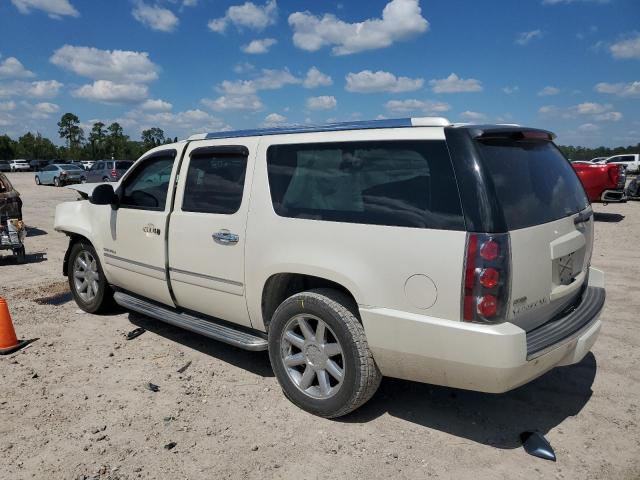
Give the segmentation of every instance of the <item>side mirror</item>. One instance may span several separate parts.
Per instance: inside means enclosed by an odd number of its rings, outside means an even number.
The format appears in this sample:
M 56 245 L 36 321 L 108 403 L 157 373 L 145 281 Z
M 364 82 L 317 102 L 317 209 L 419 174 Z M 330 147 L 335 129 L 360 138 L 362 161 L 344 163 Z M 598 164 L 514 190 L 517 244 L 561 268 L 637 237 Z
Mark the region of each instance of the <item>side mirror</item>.
M 113 189 L 113 186 L 109 184 L 101 184 L 96 186 L 93 191 L 89 198 L 90 204 L 101 205 L 112 205 L 117 204 L 118 198 Z

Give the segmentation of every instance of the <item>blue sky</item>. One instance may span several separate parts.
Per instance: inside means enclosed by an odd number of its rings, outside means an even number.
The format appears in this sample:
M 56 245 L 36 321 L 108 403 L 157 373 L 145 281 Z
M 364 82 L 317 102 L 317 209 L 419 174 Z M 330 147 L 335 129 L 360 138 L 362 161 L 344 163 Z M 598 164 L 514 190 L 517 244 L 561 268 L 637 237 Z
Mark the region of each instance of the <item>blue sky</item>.
M 119 121 L 132 138 L 138 138 L 142 129 L 159 125 L 167 135 L 183 137 L 196 132 L 277 124 L 436 115 L 462 122 L 497 122 L 518 123 L 551 129 L 559 135 L 558 143 L 592 146 L 640 143 L 640 4 L 639 0 L 367 0 L 347 1 L 255 0 L 0 0 L 0 131 L 15 137 L 35 129 L 58 142 L 56 122 L 65 111 L 76 113 L 87 131 L 92 121 Z

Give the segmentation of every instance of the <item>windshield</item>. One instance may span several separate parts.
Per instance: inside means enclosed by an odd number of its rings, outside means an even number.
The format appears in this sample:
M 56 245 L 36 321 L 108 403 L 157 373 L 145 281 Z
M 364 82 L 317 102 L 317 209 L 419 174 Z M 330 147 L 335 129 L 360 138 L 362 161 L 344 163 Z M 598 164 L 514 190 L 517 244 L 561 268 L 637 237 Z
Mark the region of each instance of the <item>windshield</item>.
M 589 203 L 581 183 L 570 164 L 552 142 L 500 140 L 478 142 L 484 164 L 495 187 L 496 193 L 503 210 L 508 229 L 513 230 L 550 222 L 579 212 L 587 207 Z

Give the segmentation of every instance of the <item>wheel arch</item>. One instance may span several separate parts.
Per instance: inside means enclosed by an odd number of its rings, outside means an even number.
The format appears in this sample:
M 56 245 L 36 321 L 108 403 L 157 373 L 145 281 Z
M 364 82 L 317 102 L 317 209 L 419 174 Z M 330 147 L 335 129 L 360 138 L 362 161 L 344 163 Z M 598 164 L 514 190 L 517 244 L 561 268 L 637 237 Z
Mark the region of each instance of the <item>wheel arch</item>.
M 341 292 L 348 296 L 353 303 L 352 307 L 357 318 L 361 322 L 358 307 L 357 296 L 353 293 L 351 289 L 344 285 L 345 282 L 340 282 L 324 277 L 298 272 L 282 272 L 273 274 L 267 278 L 263 285 L 261 293 L 261 313 L 264 329 L 268 332 L 270 322 L 275 311 L 282 302 L 291 296 L 305 291 L 322 288 L 326 288 L 336 290 Z
M 94 244 L 86 237 L 82 234 L 74 232 L 63 231 L 69 238 L 69 243 L 66 251 L 64 256 L 63 265 L 63 274 L 66 278 L 68 275 L 68 263 L 69 257 L 71 250 L 75 244 L 84 241 L 92 245 Z

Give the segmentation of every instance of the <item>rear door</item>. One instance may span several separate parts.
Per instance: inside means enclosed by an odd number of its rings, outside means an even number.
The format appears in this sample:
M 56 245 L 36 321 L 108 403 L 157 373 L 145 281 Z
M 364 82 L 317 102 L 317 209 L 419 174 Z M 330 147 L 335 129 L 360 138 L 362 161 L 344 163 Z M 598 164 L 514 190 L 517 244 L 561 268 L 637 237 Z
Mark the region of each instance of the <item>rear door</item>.
M 258 143 L 257 139 L 243 138 L 234 140 L 197 142 L 191 144 L 185 156 L 178 183 L 174 209 L 171 215 L 168 240 L 170 280 L 177 304 L 184 308 L 242 325 L 251 326 L 246 304 L 245 293 L 244 263 L 245 237 L 253 163 Z
M 482 161 L 493 189 L 510 235 L 512 270 L 510 307 L 507 319 L 527 330 L 533 329 L 561 312 L 576 301 L 587 278 L 593 243 L 593 217 L 592 210 L 580 181 L 570 164 L 552 142 L 539 140 L 494 140 L 476 141 Z

